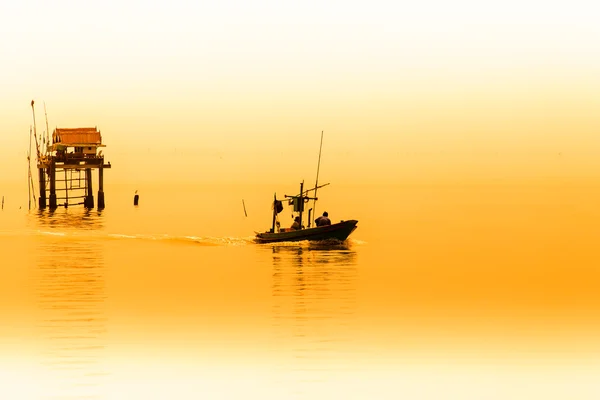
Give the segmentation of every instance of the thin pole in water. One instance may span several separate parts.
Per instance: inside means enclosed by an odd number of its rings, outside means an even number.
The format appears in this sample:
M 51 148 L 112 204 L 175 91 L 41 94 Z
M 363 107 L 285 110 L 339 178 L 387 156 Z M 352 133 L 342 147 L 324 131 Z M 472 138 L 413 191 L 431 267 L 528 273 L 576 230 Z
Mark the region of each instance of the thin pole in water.
M 36 144 L 36 151 L 38 162 L 40 157 L 39 144 L 37 138 L 37 133 L 35 115 L 34 104 L 34 100 L 32 100 L 31 103 L 33 118 L 33 122 L 34 136 Z
M 247 217 L 246 207 L 245 206 L 244 199 L 242 199 L 242 202 L 245 215 Z
M 28 188 L 28 205 L 30 211 L 31 209 L 31 188 L 30 184 L 31 180 L 31 158 L 30 160 L 31 154 L 31 147 L 32 129 L 30 125 L 29 147 L 27 158 L 28 162 L 28 180 L 27 184 Z
M 31 147 L 32 141 L 31 143 L 32 129 L 30 125 L 30 135 L 28 157 L 27 155 L 28 163 L 28 184 L 27 182 L 28 187 L 29 201 L 28 200 L 29 206 L 29 211 L 31 208 L 31 198 L 33 197 L 34 202 L 34 206 L 36 201 L 35 190 L 31 172 Z
M 323 137 L 323 131 L 322 131 L 320 143 L 320 147 L 319 154 L 317 172 L 316 176 L 314 200 L 313 203 L 313 217 L 316 216 L 316 204 L 317 196 L 318 182 L 320 166 Z M 311 222 L 309 219 L 308 225 L 309 227 L 311 226 Z
M 46 127 L 46 145 L 44 151 L 46 153 L 48 148 L 50 144 L 50 140 L 48 124 L 48 120 L 47 115 L 45 101 L 44 104 L 44 108 Z

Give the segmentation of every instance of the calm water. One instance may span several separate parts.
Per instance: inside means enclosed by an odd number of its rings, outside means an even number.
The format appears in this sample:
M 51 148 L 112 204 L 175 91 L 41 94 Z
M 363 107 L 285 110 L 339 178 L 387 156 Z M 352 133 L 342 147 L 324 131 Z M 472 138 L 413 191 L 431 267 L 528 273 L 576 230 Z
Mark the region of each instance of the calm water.
M 27 193 L 16 187 L 2 186 L 6 206 L 0 214 L 0 318 L 0 397 L 8 399 L 223 399 L 252 398 L 291 399 L 372 398 L 451 399 L 561 398 L 596 399 L 600 394 L 600 323 L 599 260 L 600 192 L 593 183 L 557 182 L 473 185 L 333 186 L 322 190 L 317 212 L 327 210 L 333 220 L 359 219 L 359 228 L 347 243 L 260 245 L 252 243 L 253 232 L 269 228 L 273 187 L 210 185 L 153 187 L 106 186 L 106 210 L 89 212 L 75 207 L 50 212 L 26 211 Z M 297 185 L 279 185 L 278 195 L 295 193 Z M 132 206 L 133 191 L 140 190 L 140 207 Z M 282 213 L 282 225 L 293 222 L 287 210 Z M 242 198 L 249 216 L 243 215 Z

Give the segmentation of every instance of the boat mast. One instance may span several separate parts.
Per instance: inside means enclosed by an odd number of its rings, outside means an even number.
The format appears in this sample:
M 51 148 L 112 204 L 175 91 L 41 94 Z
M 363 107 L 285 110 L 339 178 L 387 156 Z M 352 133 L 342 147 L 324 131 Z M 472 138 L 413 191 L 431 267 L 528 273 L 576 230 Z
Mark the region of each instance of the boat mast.
M 299 205 L 299 211 L 300 225 L 300 229 L 302 229 L 302 220 L 304 203 L 303 188 L 304 182 L 303 180 L 300 184 L 300 188 Z
M 275 226 L 277 213 L 277 209 L 276 205 L 277 205 L 276 193 L 274 193 L 273 209 L 272 226 L 271 233 L 275 233 Z
M 322 131 L 320 143 L 320 147 L 319 154 L 317 171 L 316 176 L 315 188 L 315 192 L 314 196 L 315 196 L 313 203 L 313 217 L 316 216 L 316 204 L 317 196 L 318 182 L 320 166 L 323 137 L 323 131 Z M 308 226 L 309 227 L 311 226 L 311 222 L 309 219 Z

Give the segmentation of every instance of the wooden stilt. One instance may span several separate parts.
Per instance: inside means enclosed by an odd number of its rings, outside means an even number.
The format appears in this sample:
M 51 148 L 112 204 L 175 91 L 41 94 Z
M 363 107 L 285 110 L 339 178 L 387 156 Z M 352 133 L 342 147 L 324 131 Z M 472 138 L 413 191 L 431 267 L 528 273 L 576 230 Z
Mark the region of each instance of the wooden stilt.
M 99 176 L 99 180 L 98 201 L 98 209 L 102 209 L 105 208 L 104 194 L 103 187 L 103 165 L 101 164 L 98 170 Z
M 86 197 L 84 206 L 87 208 L 93 208 L 94 206 L 93 188 L 92 181 L 92 171 L 90 168 L 86 168 L 86 177 L 87 195 Z
M 39 196 L 39 208 L 41 209 L 45 209 L 46 207 L 46 199 L 45 178 L 45 168 L 38 168 L 39 174 L 39 189 L 40 193 Z
M 48 166 L 50 184 L 49 207 L 52 211 L 53 210 L 57 208 L 56 183 L 56 173 L 55 162 L 51 160 L 49 167 Z

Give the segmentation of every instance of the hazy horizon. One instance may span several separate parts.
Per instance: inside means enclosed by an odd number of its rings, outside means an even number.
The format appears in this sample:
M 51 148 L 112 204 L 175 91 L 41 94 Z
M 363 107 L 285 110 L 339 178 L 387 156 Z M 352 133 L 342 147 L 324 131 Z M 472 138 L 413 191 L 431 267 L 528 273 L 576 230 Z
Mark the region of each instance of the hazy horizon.
M 599 176 L 600 162 L 595 150 L 599 147 L 600 55 L 592 50 L 600 41 L 600 28 L 590 13 L 574 4 L 562 7 L 534 2 L 510 2 L 494 7 L 463 1 L 449 5 L 439 1 L 404 6 L 388 2 L 337 4 L 285 4 L 266 2 L 247 4 L 231 1 L 210 5 L 180 2 L 149 5 L 144 3 L 58 4 L 30 1 L 5 5 L 0 32 L 8 39 L 0 42 L 0 52 L 4 56 L 0 105 L 0 182 L 23 179 L 12 166 L 24 165 L 32 119 L 30 101 L 35 99 L 38 136 L 45 130 L 44 101 L 47 108 L 49 128 L 97 126 L 107 146 L 103 153 L 114 166 L 106 182 L 127 182 L 176 179 L 182 182 L 257 182 L 314 180 L 320 134 L 324 130 L 322 179 L 336 182 L 391 183 L 409 181 L 469 180 Z

